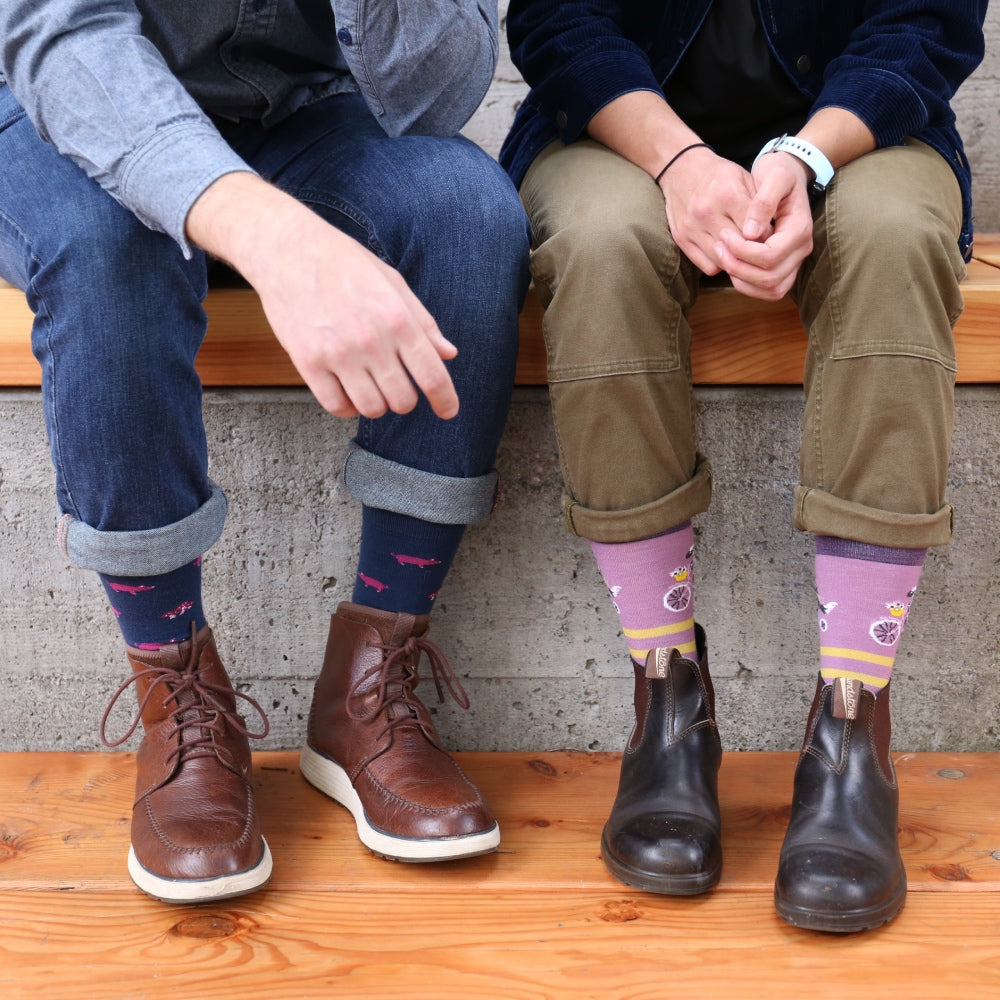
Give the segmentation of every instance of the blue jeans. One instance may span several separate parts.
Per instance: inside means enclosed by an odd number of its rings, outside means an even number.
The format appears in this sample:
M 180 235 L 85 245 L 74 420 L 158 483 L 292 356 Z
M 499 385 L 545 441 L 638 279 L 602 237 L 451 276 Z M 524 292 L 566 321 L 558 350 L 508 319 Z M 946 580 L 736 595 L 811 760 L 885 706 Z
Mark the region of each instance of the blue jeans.
M 207 259 L 199 251 L 188 261 L 170 237 L 149 230 L 39 136 L 6 86 L 0 87 L 0 275 L 22 288 L 35 315 L 31 344 L 42 369 L 42 395 L 56 479 L 61 547 L 75 564 L 109 574 L 146 575 L 170 571 L 205 552 L 221 534 L 226 510 L 225 494 L 208 478 L 208 456 L 194 359 L 206 331 Z M 358 95 L 339 95 L 315 104 L 270 130 L 251 123 L 223 127 L 227 138 L 250 165 L 398 269 L 459 351 L 449 368 L 462 404 L 457 418 L 441 421 L 423 399 L 411 414 L 361 420 L 345 469 L 346 486 L 361 503 L 441 523 L 468 524 L 488 517 L 496 493 L 493 463 L 508 410 L 516 360 L 518 315 L 527 283 L 528 225 L 513 186 L 493 160 L 467 139 L 386 136 Z

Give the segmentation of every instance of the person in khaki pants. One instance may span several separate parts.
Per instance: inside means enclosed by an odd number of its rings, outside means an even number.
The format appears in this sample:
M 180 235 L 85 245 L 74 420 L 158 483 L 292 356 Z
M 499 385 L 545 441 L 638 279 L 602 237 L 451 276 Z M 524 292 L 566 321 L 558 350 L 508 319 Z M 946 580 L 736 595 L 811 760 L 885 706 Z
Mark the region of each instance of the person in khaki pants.
M 971 244 L 970 175 L 948 101 L 982 57 L 985 2 L 883 2 L 804 6 L 783 0 L 557 4 L 543 0 L 513 0 L 507 18 L 513 60 L 531 87 L 500 156 L 519 188 L 534 229 L 533 277 L 544 302 L 551 399 L 565 484 L 564 509 L 568 530 L 589 540 L 619 615 L 634 669 L 636 721 L 624 754 L 618 794 L 603 833 L 601 854 L 613 875 L 652 893 L 696 894 L 715 886 L 722 869 L 717 778 L 721 755 L 704 631 L 695 619 L 693 516 L 709 507 L 712 469 L 696 443 L 687 316 L 703 275 L 726 275 L 739 292 L 768 301 L 792 295 L 810 341 L 804 375 L 806 409 L 793 523 L 814 536 L 818 618 L 818 682 L 794 783 L 792 813 L 778 865 L 774 897 L 779 916 L 796 925 L 827 931 L 857 931 L 890 921 L 905 903 L 906 878 L 897 840 L 898 791 L 889 752 L 891 671 L 928 546 L 948 543 L 954 514 L 944 495 L 953 421 L 955 362 L 952 327 L 963 306 L 959 288 Z

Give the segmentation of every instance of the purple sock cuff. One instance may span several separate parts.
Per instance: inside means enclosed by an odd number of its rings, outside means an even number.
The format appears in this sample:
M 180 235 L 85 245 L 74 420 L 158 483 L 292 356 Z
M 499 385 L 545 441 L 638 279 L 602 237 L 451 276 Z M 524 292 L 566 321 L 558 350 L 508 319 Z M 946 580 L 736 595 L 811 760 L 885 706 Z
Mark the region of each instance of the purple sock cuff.
M 660 537 L 670 535 L 689 528 L 691 527 L 691 521 L 689 519 L 661 533 L 657 536 L 652 537 Z
M 829 536 L 816 535 L 815 542 L 817 555 L 841 557 L 894 565 L 913 566 L 922 566 L 926 556 L 927 548 L 912 549 L 887 547 Z

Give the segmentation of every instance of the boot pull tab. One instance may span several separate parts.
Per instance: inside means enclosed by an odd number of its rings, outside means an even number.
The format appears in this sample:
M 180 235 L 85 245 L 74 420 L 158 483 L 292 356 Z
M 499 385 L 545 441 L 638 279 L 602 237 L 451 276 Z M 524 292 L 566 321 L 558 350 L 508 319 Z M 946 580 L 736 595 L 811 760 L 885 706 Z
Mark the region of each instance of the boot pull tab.
M 862 686 L 862 682 L 856 679 L 842 677 L 835 679 L 833 686 L 833 699 L 832 714 L 834 718 L 850 720 L 856 720 L 859 708 Z
M 645 667 L 645 675 L 647 679 L 666 679 L 674 655 L 681 657 L 674 647 L 664 647 L 651 650 L 647 656 Z

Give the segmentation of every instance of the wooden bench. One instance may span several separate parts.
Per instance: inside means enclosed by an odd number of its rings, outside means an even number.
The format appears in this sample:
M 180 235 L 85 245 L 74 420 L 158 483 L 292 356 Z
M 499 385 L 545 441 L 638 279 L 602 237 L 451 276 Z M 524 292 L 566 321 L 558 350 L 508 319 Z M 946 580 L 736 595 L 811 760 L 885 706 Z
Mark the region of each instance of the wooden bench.
M 670 898 L 635 891 L 610 877 L 599 857 L 600 831 L 615 793 L 620 755 L 578 752 L 458 754 L 459 763 L 484 791 L 499 820 L 503 837 L 498 854 L 439 865 L 400 865 L 375 858 L 357 842 L 351 817 L 300 778 L 297 753 L 257 753 L 254 774 L 264 831 L 276 860 L 272 882 L 257 894 L 215 904 L 171 907 L 142 896 L 130 883 L 125 866 L 134 783 L 134 755 L 127 753 L 0 753 L 0 994 L 7 998 L 147 998 L 276 1000 L 319 996 L 421 1000 L 615 1000 L 659 997 L 809 1000 L 850 995 L 915 1000 L 982 1000 L 1000 996 L 1000 816 L 996 807 L 1000 754 L 900 754 L 895 757 L 901 790 L 900 841 L 910 885 L 901 916 L 883 929 L 846 938 L 796 930 L 775 917 L 772 899 L 774 871 L 786 823 L 795 753 L 726 753 L 720 776 L 725 862 L 721 885 L 704 897 Z
M 750 299 L 726 288 L 706 288 L 691 314 L 694 333 L 692 368 L 696 384 L 801 384 L 805 341 L 795 308 L 788 299 L 772 304 Z M 197 361 L 205 386 L 300 386 L 302 381 L 270 330 L 255 292 L 248 288 L 213 288 L 205 305 L 210 318 L 208 334 Z M 1000 383 L 1000 233 L 978 236 L 974 256 L 963 290 L 967 306 L 956 328 L 960 383 Z M 32 318 L 20 291 L 0 282 L 0 386 L 38 386 L 40 373 L 27 342 Z M 531 294 L 522 313 L 517 385 L 543 385 L 546 381 L 545 351 L 541 333 L 542 310 L 538 300 Z

